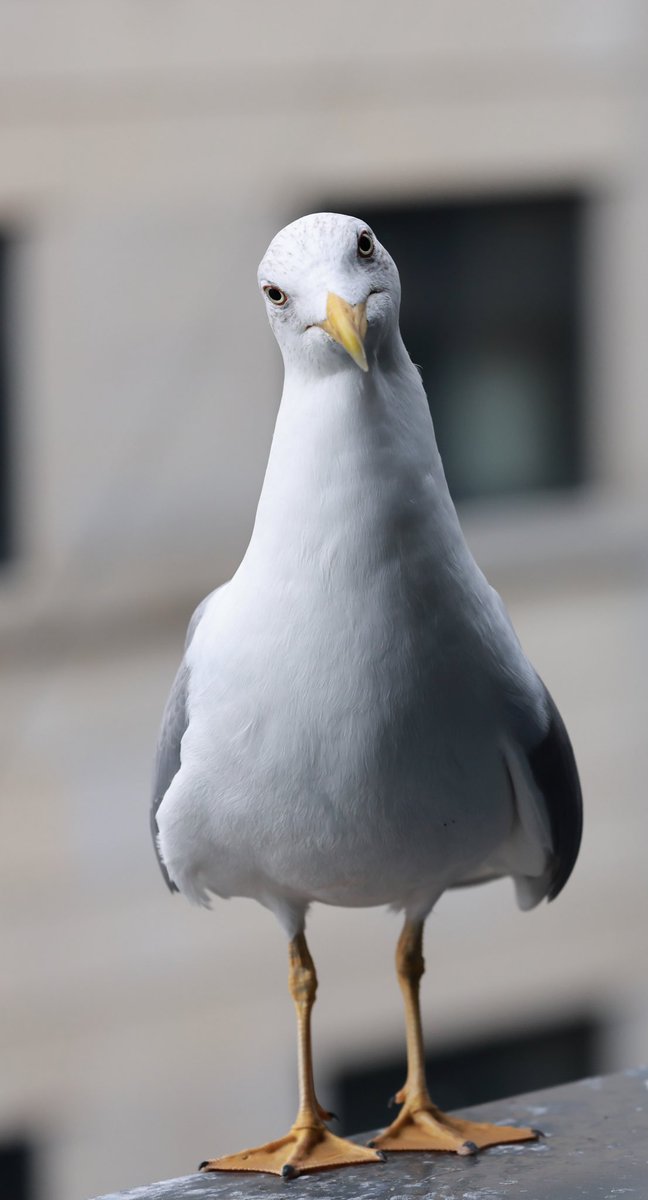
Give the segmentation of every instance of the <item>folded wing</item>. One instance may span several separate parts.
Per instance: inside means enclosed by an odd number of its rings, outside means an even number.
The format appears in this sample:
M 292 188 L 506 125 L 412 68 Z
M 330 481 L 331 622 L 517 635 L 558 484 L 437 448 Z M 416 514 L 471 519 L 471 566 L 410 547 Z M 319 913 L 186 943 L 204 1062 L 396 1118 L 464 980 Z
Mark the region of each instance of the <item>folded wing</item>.
M 189 683 L 189 669 L 186 659 L 186 651 L 190 645 L 208 602 L 214 593 L 212 592 L 198 605 L 189 622 L 182 661 L 175 678 L 164 710 L 155 758 L 153 788 L 150 815 L 151 829 L 155 851 L 164 878 L 171 892 L 178 890 L 170 878 L 159 851 L 158 840 L 157 812 L 167 791 L 181 764 L 181 742 L 188 724 L 187 703 Z
M 512 869 L 521 908 L 530 908 L 544 898 L 552 900 L 560 893 L 572 873 L 579 851 L 582 833 L 582 795 L 573 749 L 562 718 L 549 692 L 544 688 L 546 725 L 527 741 L 511 740 L 506 747 L 505 756 L 519 823 L 516 837 L 519 854 L 519 869 Z M 544 866 L 538 870 L 538 853 Z

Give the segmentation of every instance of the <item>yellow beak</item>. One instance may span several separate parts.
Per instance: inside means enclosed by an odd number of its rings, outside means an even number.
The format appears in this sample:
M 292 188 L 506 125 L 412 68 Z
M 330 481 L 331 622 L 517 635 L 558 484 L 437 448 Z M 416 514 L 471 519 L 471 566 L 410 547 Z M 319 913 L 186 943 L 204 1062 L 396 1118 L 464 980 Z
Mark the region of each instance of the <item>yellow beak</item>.
M 327 295 L 327 318 L 319 324 L 328 334 L 344 348 L 356 364 L 364 371 L 368 372 L 368 364 L 364 347 L 364 340 L 367 330 L 366 301 L 353 306 L 333 292 Z

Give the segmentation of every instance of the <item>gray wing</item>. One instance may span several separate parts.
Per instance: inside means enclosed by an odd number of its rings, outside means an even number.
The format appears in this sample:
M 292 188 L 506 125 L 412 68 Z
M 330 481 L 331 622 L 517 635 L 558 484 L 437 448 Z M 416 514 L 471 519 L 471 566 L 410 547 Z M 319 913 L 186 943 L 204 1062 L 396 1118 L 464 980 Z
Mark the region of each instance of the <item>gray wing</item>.
M 561 892 L 571 874 L 577 859 L 581 843 L 583 822 L 582 792 L 573 749 L 561 715 L 546 687 L 544 691 L 549 715 L 549 727 L 543 739 L 532 749 L 526 752 L 532 776 L 546 806 L 551 834 L 553 857 L 552 872 L 547 897 L 551 901 Z
M 546 849 L 548 862 L 542 878 L 529 880 L 531 904 L 535 904 L 545 897 L 551 901 L 560 893 L 571 875 L 579 853 L 583 821 L 582 793 L 573 749 L 565 726 L 555 702 L 541 679 L 534 670 L 535 686 L 530 692 L 526 686 L 512 686 L 512 676 L 508 673 L 505 706 L 513 756 L 504 755 L 519 818 Z M 491 588 L 490 596 L 502 623 L 500 628 L 508 632 L 508 644 L 503 656 L 513 662 L 522 651 L 505 605 L 497 592 Z M 519 901 L 521 881 L 516 880 Z M 531 691 L 535 692 L 535 699 L 531 700 Z
M 175 678 L 164 710 L 155 758 L 153 790 L 150 811 L 150 822 L 155 852 L 165 881 L 172 892 L 179 890 L 170 878 L 159 853 L 158 838 L 157 811 L 173 779 L 180 767 L 180 750 L 182 738 L 187 727 L 187 699 L 189 676 L 186 654 L 208 602 L 215 593 L 211 592 L 198 606 L 190 619 L 184 647 L 185 653 Z
M 534 719 L 521 738 L 518 723 L 518 734 L 506 760 L 520 824 L 546 847 L 547 863 L 543 876 L 536 878 L 515 877 L 521 907 L 531 907 L 545 897 L 551 901 L 561 892 L 571 874 L 577 859 L 581 841 L 583 817 L 581 788 L 572 746 L 560 713 L 546 687 L 540 682 L 544 701 L 544 712 L 541 725 Z

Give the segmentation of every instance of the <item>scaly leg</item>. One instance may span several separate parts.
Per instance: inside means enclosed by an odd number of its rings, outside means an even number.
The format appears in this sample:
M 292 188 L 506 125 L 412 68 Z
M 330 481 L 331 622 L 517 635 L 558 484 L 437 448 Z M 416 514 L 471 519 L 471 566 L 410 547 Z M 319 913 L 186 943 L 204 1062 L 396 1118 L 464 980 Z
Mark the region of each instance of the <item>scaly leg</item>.
M 384 1160 L 382 1152 L 357 1145 L 333 1134 L 326 1128 L 325 1121 L 330 1115 L 322 1109 L 316 1098 L 313 1075 L 311 1041 L 311 1014 L 317 987 L 317 976 L 304 934 L 300 933 L 290 941 L 289 983 L 297 1014 L 299 1060 L 299 1109 L 295 1122 L 286 1136 L 259 1147 L 205 1162 L 200 1166 L 202 1171 L 249 1171 L 270 1172 L 290 1179 L 302 1173 L 346 1165 Z
M 429 1095 L 425 1073 L 424 1050 L 419 997 L 420 983 L 425 967 L 422 951 L 423 923 L 406 921 L 397 946 L 396 963 L 399 982 L 404 999 L 408 1064 L 406 1083 L 394 1099 L 403 1106 L 394 1122 L 370 1144 L 387 1151 L 433 1150 L 454 1152 L 463 1155 L 473 1154 L 479 1149 L 496 1144 L 535 1139 L 538 1133 L 531 1129 L 474 1122 L 448 1116 L 435 1107 Z

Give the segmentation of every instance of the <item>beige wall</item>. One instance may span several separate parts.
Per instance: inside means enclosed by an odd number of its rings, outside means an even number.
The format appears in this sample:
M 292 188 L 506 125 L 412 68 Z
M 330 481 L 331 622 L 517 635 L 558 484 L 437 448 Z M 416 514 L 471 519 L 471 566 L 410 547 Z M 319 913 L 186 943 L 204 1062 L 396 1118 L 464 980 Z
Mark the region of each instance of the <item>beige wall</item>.
M 587 239 L 591 442 L 598 480 L 578 498 L 466 512 L 468 538 L 509 604 L 523 641 L 561 704 L 577 748 L 587 799 L 587 831 L 578 872 L 558 904 L 521 916 L 506 883 L 445 897 L 428 930 L 427 1022 L 435 1039 L 592 1007 L 610 1019 L 607 1064 L 631 1064 L 644 1056 L 648 1024 L 644 917 L 646 909 L 646 566 L 648 433 L 646 307 L 648 231 L 644 5 L 628 2 L 467 3 L 383 5 L 240 4 L 228 10 L 214 4 L 17 3 L 0 6 L 0 222 L 18 229 L 12 354 L 16 393 L 22 555 L 0 582 L 1 819 L 0 1133 L 23 1128 L 43 1138 L 43 1198 L 73 1200 L 190 1169 L 204 1156 L 278 1133 L 294 1106 L 292 1012 L 285 992 L 284 938 L 267 913 L 246 902 L 216 903 L 212 914 L 197 912 L 163 890 L 147 836 L 148 780 L 157 723 L 193 602 L 237 564 L 252 521 L 280 389 L 279 362 L 255 289 L 255 266 L 275 229 L 325 196 L 385 198 L 481 189 L 578 186 L 593 194 Z M 337 1064 L 400 1043 L 400 1012 L 391 968 L 397 921 L 383 912 L 314 911 L 311 936 L 321 980 L 315 1031 L 323 1091 Z

